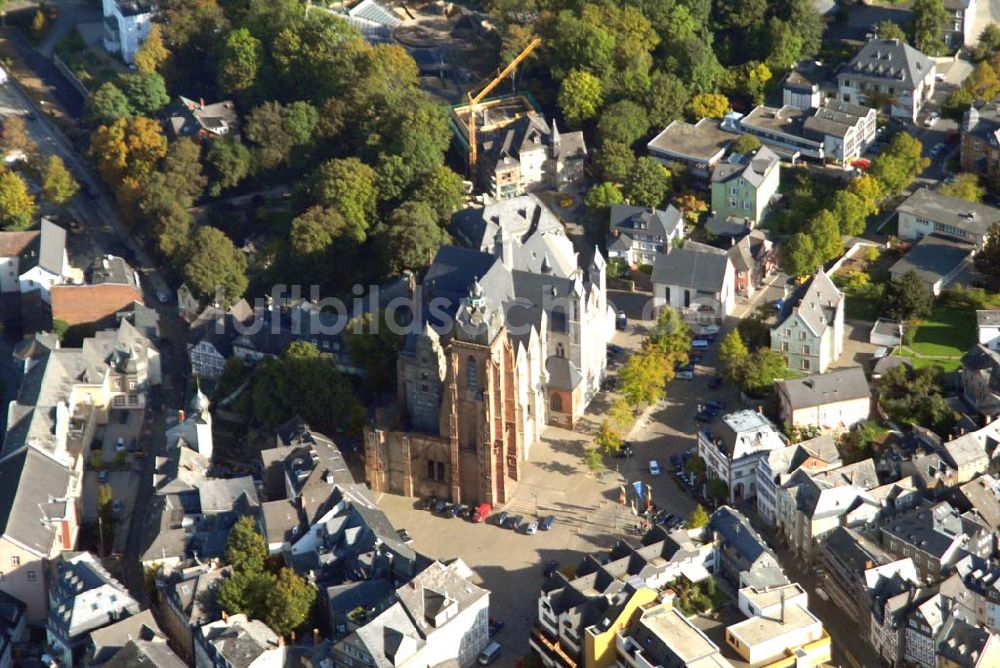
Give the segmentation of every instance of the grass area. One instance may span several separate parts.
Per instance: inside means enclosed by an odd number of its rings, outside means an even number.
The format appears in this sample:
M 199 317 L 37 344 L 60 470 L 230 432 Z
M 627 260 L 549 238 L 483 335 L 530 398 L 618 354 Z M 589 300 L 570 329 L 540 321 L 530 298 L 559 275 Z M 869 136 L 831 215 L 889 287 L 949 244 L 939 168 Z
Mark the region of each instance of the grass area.
M 935 305 L 930 317 L 920 323 L 914 335 L 911 350 L 920 355 L 931 356 L 960 357 L 975 343 L 976 329 L 975 311 L 958 309 Z
M 961 358 L 933 359 L 913 357 L 912 354 L 908 354 L 905 348 L 900 356 L 910 359 L 915 369 L 933 366 L 939 366 L 946 372 L 957 371 L 961 366 Z

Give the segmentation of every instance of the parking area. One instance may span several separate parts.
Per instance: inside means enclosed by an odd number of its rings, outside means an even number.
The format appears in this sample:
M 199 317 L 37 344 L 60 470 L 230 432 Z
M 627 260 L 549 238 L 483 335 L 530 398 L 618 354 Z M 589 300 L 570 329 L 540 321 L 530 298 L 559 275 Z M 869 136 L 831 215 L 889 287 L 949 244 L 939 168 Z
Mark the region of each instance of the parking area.
M 117 521 L 113 547 L 113 552 L 122 553 L 127 544 L 132 515 L 143 470 L 142 458 L 146 456 L 143 444 L 149 443 L 150 431 L 144 420 L 145 415 L 143 410 L 116 411 L 112 410 L 108 424 L 99 429 L 97 438 L 101 441 L 100 453 L 102 462 L 101 470 L 94 468 L 93 454 L 85 474 L 82 496 L 82 520 L 94 523 L 98 518 L 97 499 L 99 486 L 106 484 L 110 487 Z

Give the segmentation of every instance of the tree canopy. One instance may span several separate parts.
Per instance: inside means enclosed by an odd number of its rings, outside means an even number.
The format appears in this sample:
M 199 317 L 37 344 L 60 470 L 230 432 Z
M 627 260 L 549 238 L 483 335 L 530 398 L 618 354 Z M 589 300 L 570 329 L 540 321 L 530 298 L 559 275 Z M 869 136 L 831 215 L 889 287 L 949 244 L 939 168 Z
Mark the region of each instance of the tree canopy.
M 201 226 L 191 239 L 183 269 L 185 282 L 196 296 L 205 299 L 213 299 L 220 293 L 224 302 L 230 304 L 239 299 L 244 293 L 248 284 L 246 273 L 247 265 L 246 258 L 223 232 L 211 226 Z

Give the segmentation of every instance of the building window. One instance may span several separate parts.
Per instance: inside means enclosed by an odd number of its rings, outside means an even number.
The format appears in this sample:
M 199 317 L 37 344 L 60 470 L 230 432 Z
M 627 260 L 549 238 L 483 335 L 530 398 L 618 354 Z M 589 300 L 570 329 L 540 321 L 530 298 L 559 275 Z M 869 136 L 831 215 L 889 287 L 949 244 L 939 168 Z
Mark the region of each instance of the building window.
M 811 350 L 809 345 L 803 345 L 803 346 L 802 350 L 803 354 L 807 355 L 811 354 Z
M 121 390 L 121 379 L 117 377 L 113 379 L 113 388 L 116 390 Z
M 748 210 L 751 208 L 750 203 L 749 201 L 745 201 L 744 200 L 743 205 L 744 210 Z
M 21 564 L 21 560 L 19 556 L 12 556 L 11 559 L 11 565 L 15 567 L 19 566 Z
M 562 396 L 557 393 L 553 393 L 550 400 L 550 407 L 553 412 L 563 412 L 563 407 Z
M 786 328 L 784 331 L 784 335 L 787 339 L 788 338 L 791 336 L 791 330 Z
M 443 462 L 428 460 L 427 463 L 427 476 L 430 481 L 445 483 L 445 466 Z
M 729 205 L 731 209 L 735 209 L 739 207 L 738 206 L 737 200 L 733 199 L 729 199 Z
M 556 356 L 560 358 L 565 358 L 565 351 L 564 346 L 561 342 L 556 344 Z
M 788 352 L 789 350 L 789 344 L 787 341 L 783 341 L 782 343 L 781 341 L 781 351 L 784 352 Z
M 801 340 L 805 340 L 807 335 L 808 334 L 804 331 L 800 331 L 799 335 L 799 339 Z
M 35 582 L 36 580 L 36 572 L 33 570 L 28 570 L 26 573 L 26 577 L 27 581 L 31 582 Z
M 470 355 L 467 360 L 467 367 L 466 371 L 467 375 L 467 385 L 468 389 L 474 391 L 478 389 L 478 383 L 476 361 L 475 357 Z
M 137 380 L 133 378 L 129 378 L 128 384 L 129 390 L 133 390 L 133 391 L 137 389 Z
M 801 369 L 806 371 L 810 370 L 811 364 L 810 360 L 806 359 L 802 359 L 800 364 L 801 368 Z

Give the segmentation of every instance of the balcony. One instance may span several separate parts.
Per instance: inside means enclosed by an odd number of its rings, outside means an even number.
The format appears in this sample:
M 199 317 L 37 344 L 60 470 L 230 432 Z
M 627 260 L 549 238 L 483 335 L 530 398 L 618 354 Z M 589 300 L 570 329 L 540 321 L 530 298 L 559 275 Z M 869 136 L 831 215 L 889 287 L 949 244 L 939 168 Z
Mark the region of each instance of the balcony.
M 534 650 L 545 660 L 546 659 L 566 668 L 577 668 L 577 660 L 566 652 L 562 647 L 558 640 L 550 640 L 544 632 L 536 626 L 533 626 L 531 635 L 529 639 L 529 643 Z

